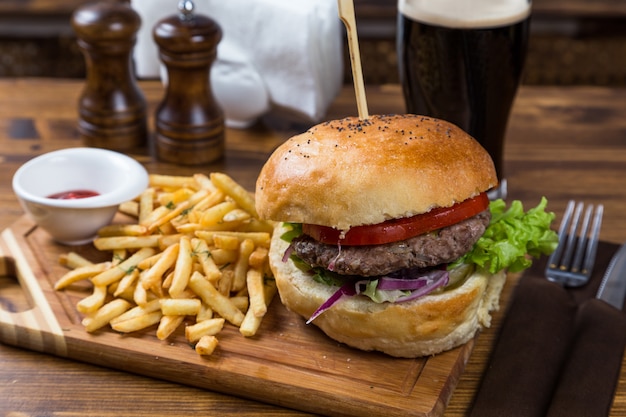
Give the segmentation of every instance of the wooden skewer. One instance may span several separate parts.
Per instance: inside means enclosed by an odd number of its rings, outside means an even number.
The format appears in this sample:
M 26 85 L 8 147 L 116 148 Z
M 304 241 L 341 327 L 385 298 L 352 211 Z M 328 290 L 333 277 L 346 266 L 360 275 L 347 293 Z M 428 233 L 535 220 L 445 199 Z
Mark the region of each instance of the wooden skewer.
M 354 8 L 353 0 L 338 0 L 338 4 L 339 16 L 346 28 L 348 44 L 350 55 L 353 79 L 357 103 L 358 113 L 360 119 L 366 119 L 369 117 L 365 91 L 361 63 Z

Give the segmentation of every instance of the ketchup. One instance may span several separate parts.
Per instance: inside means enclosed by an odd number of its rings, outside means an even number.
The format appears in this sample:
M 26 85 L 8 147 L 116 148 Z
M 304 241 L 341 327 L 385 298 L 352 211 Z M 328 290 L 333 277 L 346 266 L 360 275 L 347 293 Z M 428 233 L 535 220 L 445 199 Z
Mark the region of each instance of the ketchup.
M 47 196 L 47 198 L 56 199 L 79 199 L 92 197 L 100 195 L 97 191 L 85 190 L 80 189 L 78 190 L 73 190 L 56 193 L 51 195 Z

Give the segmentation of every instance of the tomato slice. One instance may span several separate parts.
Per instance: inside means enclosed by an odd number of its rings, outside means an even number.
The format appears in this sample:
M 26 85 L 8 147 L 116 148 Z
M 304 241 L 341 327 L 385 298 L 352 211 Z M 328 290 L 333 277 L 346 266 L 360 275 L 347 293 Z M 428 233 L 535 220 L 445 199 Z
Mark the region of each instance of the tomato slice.
M 303 232 L 320 242 L 329 244 L 354 245 L 374 245 L 400 241 L 445 227 L 460 222 L 477 214 L 487 209 L 489 204 L 489 200 L 486 193 L 482 193 L 477 196 L 445 208 L 437 208 L 425 213 L 406 218 L 394 219 L 375 225 L 354 226 L 347 231 L 344 238 L 340 238 L 340 231 L 331 227 L 309 224 L 302 224 Z

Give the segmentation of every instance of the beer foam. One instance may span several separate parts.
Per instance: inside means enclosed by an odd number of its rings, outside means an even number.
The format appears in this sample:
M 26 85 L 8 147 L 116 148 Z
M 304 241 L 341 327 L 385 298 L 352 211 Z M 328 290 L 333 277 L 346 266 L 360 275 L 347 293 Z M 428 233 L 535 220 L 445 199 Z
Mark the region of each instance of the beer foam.
M 398 0 L 398 10 L 408 18 L 428 24 L 454 28 L 483 28 L 504 26 L 519 22 L 529 16 L 531 11 L 531 0 Z

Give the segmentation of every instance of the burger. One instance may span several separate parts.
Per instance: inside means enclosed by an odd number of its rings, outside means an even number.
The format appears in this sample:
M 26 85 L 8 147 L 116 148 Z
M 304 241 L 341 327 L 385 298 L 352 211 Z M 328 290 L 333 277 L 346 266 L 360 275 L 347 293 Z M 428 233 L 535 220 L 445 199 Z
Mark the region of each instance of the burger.
M 321 123 L 288 140 L 275 150 L 262 169 L 256 184 L 256 208 L 261 218 L 276 221 L 269 257 L 281 301 L 286 307 L 320 328 L 330 338 L 362 350 L 374 350 L 398 357 L 416 357 L 435 354 L 466 343 L 482 328 L 490 325 L 490 313 L 497 309 L 507 270 L 520 270 L 530 265 L 529 257 L 551 252 L 556 245 L 556 234 L 549 228 L 554 215 L 545 211 L 545 199 L 534 209 L 525 212 L 518 201 L 507 210 L 502 200 L 491 203 L 486 192 L 498 185 L 493 161 L 477 141 L 453 124 L 429 117 L 408 115 L 375 115 L 365 119 L 352 117 Z

